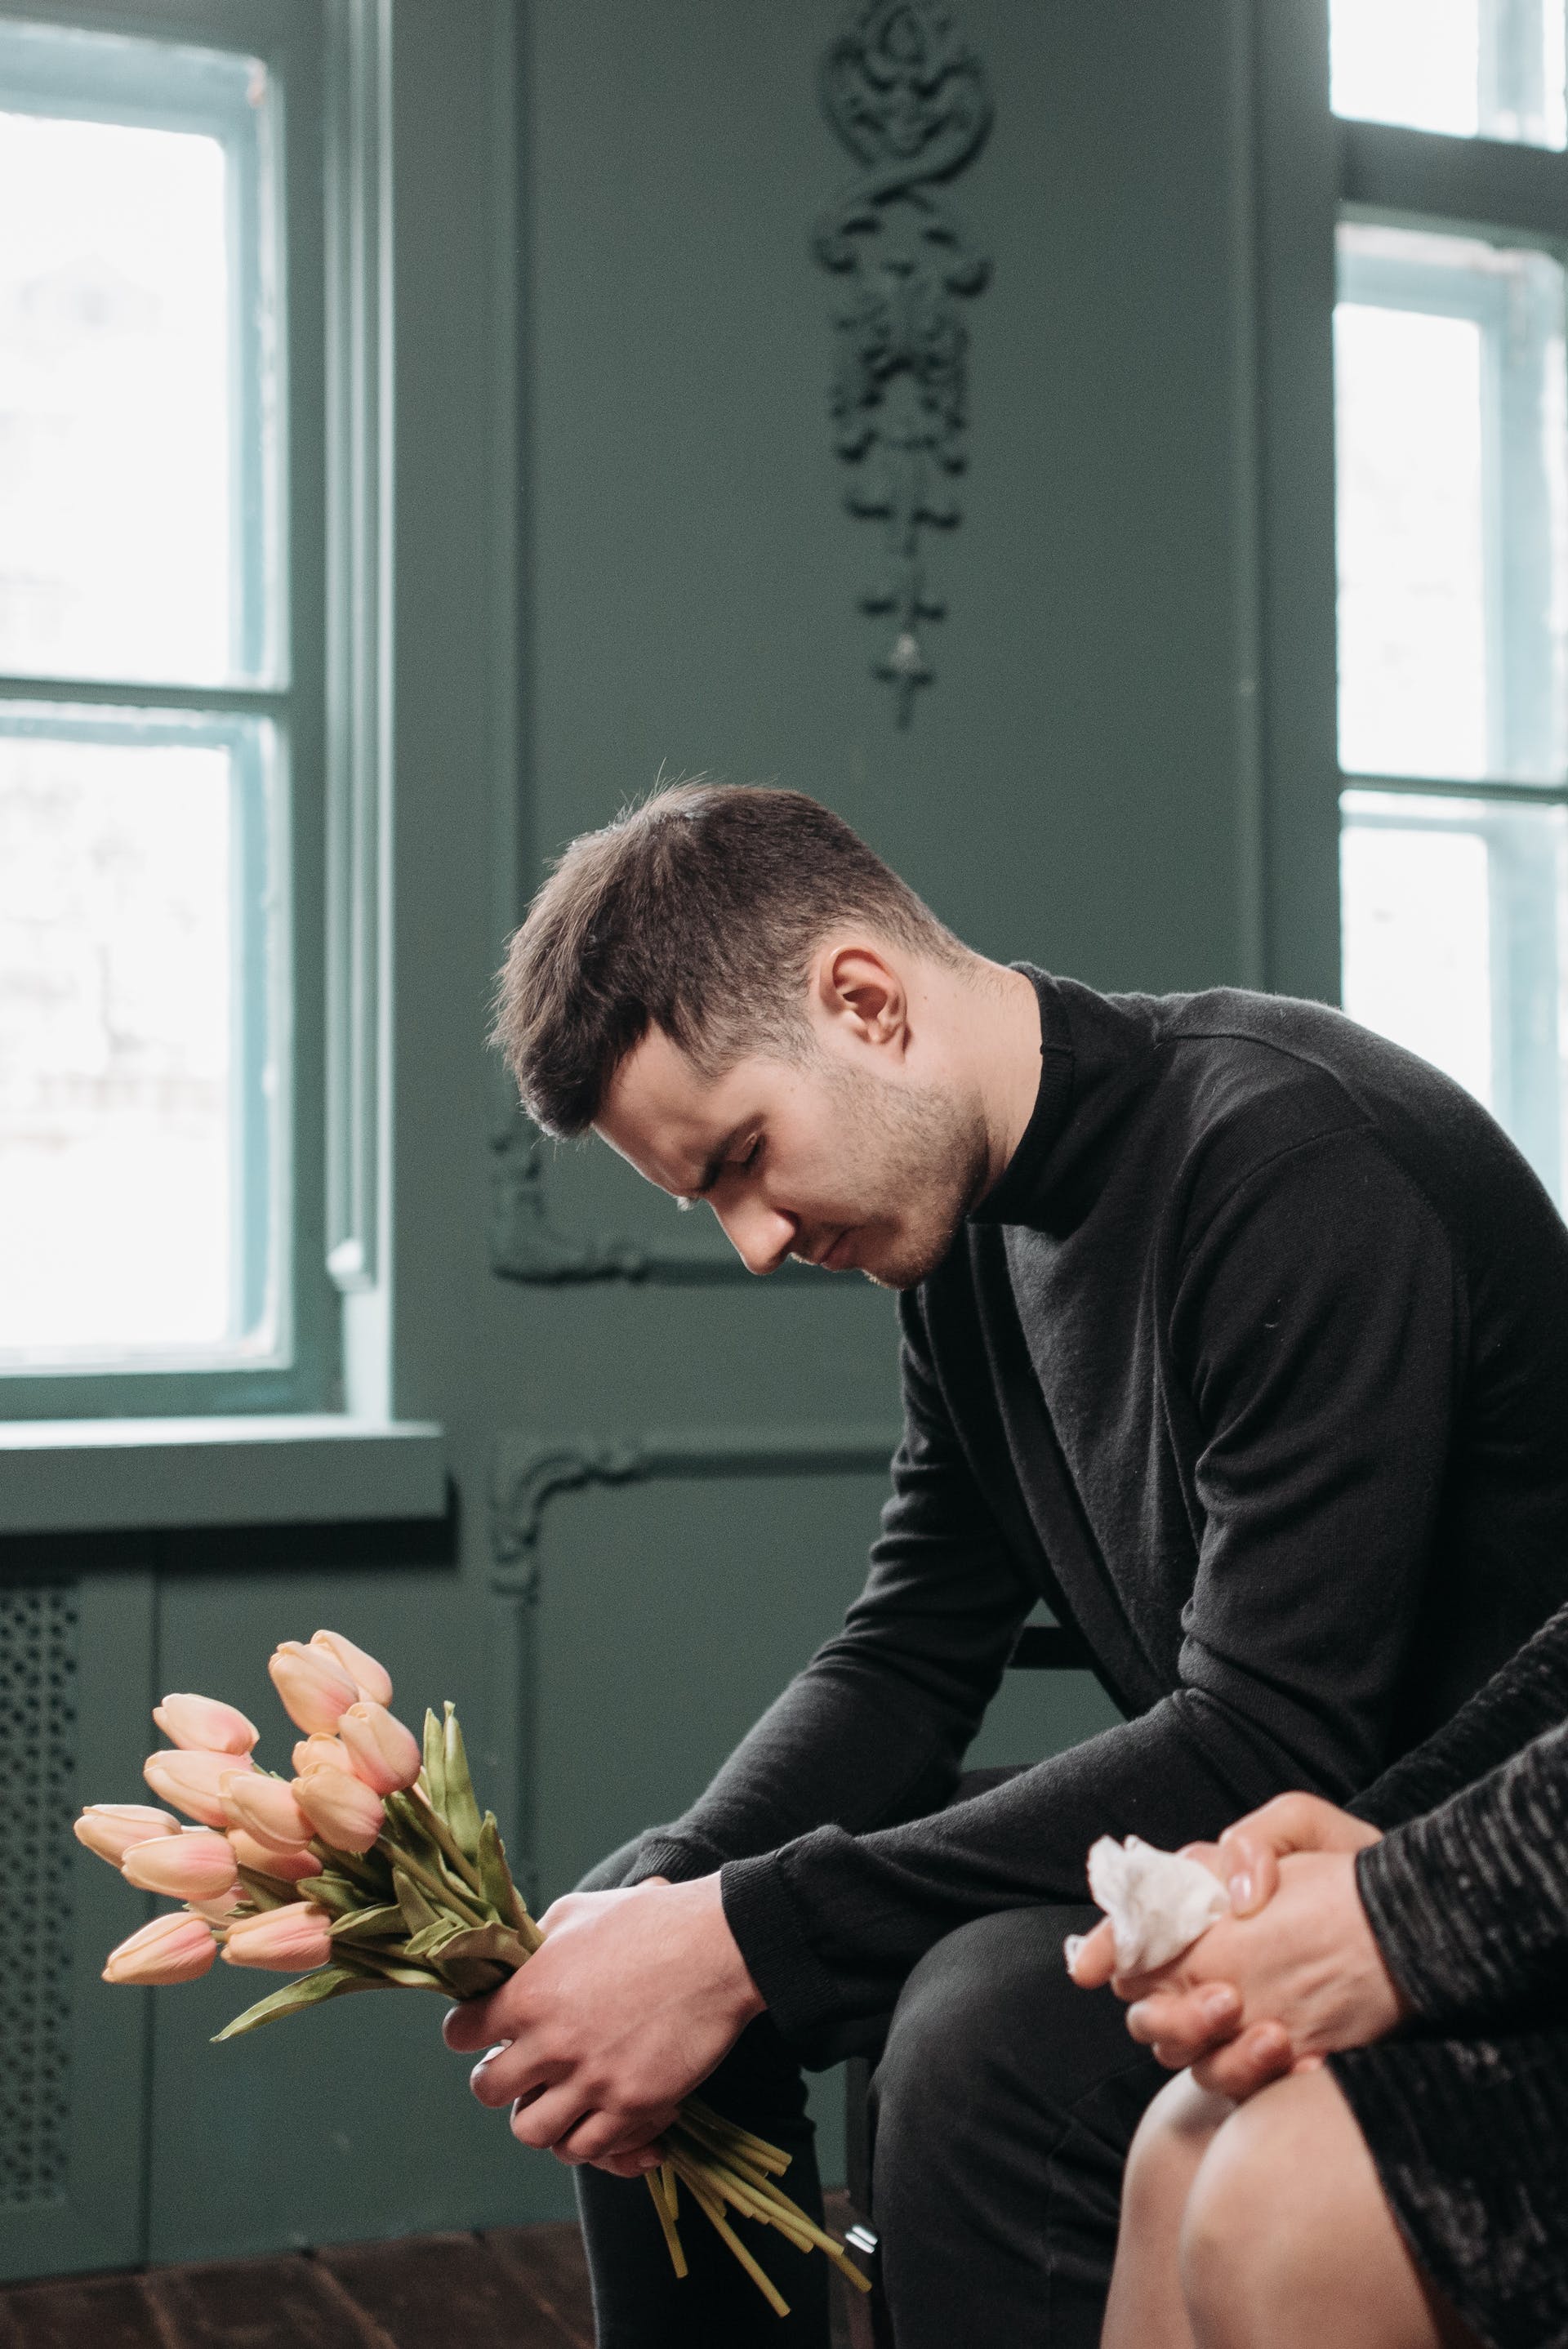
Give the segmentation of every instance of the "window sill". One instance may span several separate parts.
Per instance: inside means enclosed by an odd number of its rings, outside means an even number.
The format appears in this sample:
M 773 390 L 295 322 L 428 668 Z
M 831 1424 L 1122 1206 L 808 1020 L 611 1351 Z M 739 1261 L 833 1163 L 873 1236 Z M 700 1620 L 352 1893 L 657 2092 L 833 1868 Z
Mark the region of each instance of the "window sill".
M 438 1519 L 447 1509 L 445 1431 L 431 1423 L 379 1423 L 321 1414 L 237 1417 L 11 1422 L 0 1423 L 0 1533 L 31 1534 L 346 1521 Z

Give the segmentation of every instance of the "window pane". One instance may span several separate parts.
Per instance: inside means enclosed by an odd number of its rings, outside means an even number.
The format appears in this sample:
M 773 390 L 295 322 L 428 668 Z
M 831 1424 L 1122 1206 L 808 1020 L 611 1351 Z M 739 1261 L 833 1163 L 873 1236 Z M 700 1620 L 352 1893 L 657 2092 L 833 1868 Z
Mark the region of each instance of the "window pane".
M 110 36 L 0 27 L 0 667 L 12 673 L 201 682 L 258 674 L 265 661 L 262 532 L 266 513 L 264 243 L 259 179 L 267 84 L 261 68 L 241 58 Z M 130 119 L 68 119 L 75 84 L 82 114 Z M 169 128 L 183 113 L 201 128 Z
M 1340 296 L 1336 316 L 1340 761 L 1346 773 L 1554 783 L 1566 773 L 1564 621 L 1568 615 L 1568 500 L 1564 492 L 1563 271 L 1546 255 L 1462 239 L 1346 223 L 1340 231 Z
M 143 719 L 118 712 L 0 713 L 0 1227 L 27 1242 L 8 1249 L 0 1288 L 0 1353 L 13 1366 L 264 1358 L 274 1343 L 269 1047 L 264 1023 L 273 955 L 267 916 L 265 730 L 249 720 Z
M 1561 1049 L 1568 1035 L 1563 994 L 1568 973 L 1568 812 L 1560 807 L 1523 807 L 1491 802 L 1354 791 L 1344 794 L 1342 846 L 1343 1001 L 1349 1015 L 1418 1053 L 1462 1082 L 1498 1117 L 1563 1205 L 1568 1090 Z
M 1331 0 L 1331 92 L 1336 113 L 1425 129 L 1562 149 L 1568 143 L 1564 102 L 1564 8 L 1562 0 Z

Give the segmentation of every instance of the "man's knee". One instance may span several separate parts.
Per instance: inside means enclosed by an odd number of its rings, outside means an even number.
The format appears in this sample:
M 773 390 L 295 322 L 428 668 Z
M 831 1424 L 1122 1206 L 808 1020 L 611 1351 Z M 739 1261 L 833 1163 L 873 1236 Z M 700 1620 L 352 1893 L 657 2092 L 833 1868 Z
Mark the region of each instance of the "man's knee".
M 872 2089 L 878 2152 L 907 2131 L 917 2142 L 936 2124 L 949 2139 L 973 2126 L 989 2134 L 1020 2101 L 1037 2118 L 1042 2104 L 1070 2103 L 1079 2089 L 1089 2089 L 1123 2051 L 1136 2064 L 1140 2051 L 1104 2031 L 1100 2004 L 1072 1986 L 1060 1951 L 1066 1933 L 1085 1929 L 1094 1911 L 1051 1908 L 1003 1912 L 975 1920 L 943 1939 L 913 1968 L 898 2002 Z

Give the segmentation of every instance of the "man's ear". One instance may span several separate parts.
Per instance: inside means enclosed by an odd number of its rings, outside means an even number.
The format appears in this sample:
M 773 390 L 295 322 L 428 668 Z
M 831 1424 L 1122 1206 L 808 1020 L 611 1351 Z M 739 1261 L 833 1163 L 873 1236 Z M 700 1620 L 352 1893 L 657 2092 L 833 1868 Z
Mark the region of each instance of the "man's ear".
M 820 954 L 813 975 L 817 1010 L 830 1025 L 856 1041 L 903 1053 L 908 1036 L 909 998 L 903 979 L 891 958 L 877 947 L 862 943 L 827 945 Z

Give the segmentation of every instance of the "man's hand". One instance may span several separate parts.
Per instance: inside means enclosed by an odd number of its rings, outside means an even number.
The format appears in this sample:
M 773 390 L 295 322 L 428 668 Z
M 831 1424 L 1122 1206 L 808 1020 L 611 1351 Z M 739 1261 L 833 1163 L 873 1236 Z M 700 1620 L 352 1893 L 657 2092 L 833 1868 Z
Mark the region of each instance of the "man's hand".
M 512 2102 L 511 2129 L 522 2143 L 552 2150 L 566 2163 L 590 2163 L 633 2177 L 658 2162 L 657 2141 L 684 2097 L 711 2071 L 763 2004 L 727 1925 L 717 1875 L 677 1886 L 650 1881 L 627 1890 L 567 1896 L 541 1920 L 545 1942 L 523 1967 L 490 1997 L 453 2007 L 443 2024 L 448 2045 L 459 2052 L 490 2051 L 474 2069 L 469 2084 L 480 2102 L 495 2108 Z
M 1233 1909 L 1171 1965 L 1145 1977 L 1115 1979 L 1117 1994 L 1131 2001 L 1128 2028 L 1170 2069 L 1191 2067 L 1199 2085 L 1233 2098 L 1244 2097 L 1287 2070 L 1311 2067 L 1335 2048 L 1364 2044 L 1391 2029 L 1405 2012 L 1362 1910 L 1354 1873 L 1354 1853 L 1379 1837 L 1377 1831 L 1315 1796 L 1282 1796 L 1235 1824 L 1216 1845 L 1186 1847 L 1228 1884 Z M 1071 1966 L 1075 1982 L 1087 1988 L 1114 1979 L 1114 1951 L 1108 1922 L 1086 1938 Z

